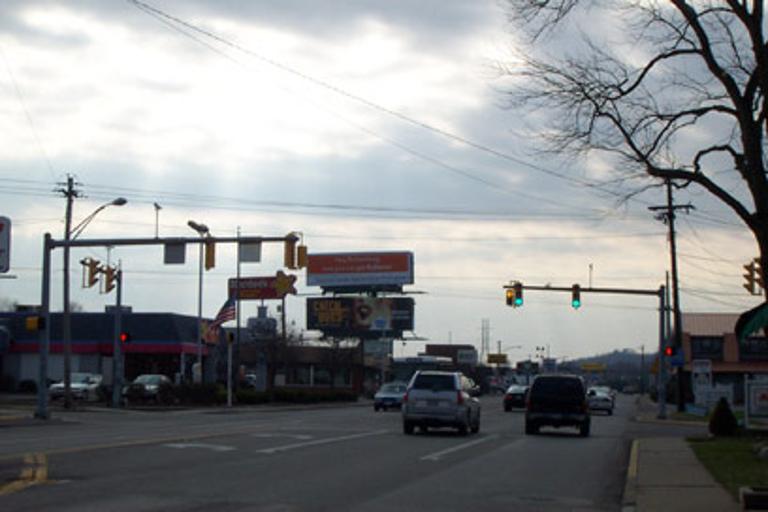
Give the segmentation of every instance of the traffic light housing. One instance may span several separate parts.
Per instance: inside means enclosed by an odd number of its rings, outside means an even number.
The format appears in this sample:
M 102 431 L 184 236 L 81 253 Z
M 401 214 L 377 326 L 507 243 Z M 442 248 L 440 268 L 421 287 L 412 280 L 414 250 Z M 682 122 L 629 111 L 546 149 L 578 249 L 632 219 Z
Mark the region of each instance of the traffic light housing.
M 89 288 L 94 286 L 98 282 L 99 278 L 99 274 L 101 271 L 100 265 L 100 261 L 90 258 L 85 258 L 79 262 L 86 267 L 85 272 L 83 276 L 83 287 Z
M 512 306 L 514 305 L 514 301 L 515 293 L 513 289 L 506 289 L 506 305 L 508 306 Z
M 580 285 L 575 283 L 572 287 L 572 297 L 571 304 L 574 309 L 578 309 L 581 305 L 580 290 Z
M 204 266 L 205 270 L 209 270 L 215 267 L 215 242 L 211 240 L 205 242 L 204 255 Z
M 104 288 L 103 293 L 108 293 L 115 288 L 116 282 L 119 277 L 117 268 L 109 266 L 104 269 L 105 278 L 104 283 Z
M 285 237 L 284 248 L 284 267 L 291 269 L 296 269 L 296 247 L 298 239 L 294 233 L 290 233 Z
M 515 282 L 513 288 L 514 294 L 514 298 L 513 307 L 522 307 L 524 302 L 523 297 L 523 285 L 519 282 Z
M 297 257 L 296 264 L 297 268 L 301 269 L 302 268 L 306 268 L 308 263 L 308 250 L 307 246 L 303 245 L 299 245 L 297 248 Z
M 756 265 L 755 261 L 751 261 L 748 265 L 743 265 L 743 267 L 746 272 L 742 275 L 745 279 L 745 284 L 742 286 L 752 295 L 756 295 L 756 286 L 757 282 L 756 275 Z

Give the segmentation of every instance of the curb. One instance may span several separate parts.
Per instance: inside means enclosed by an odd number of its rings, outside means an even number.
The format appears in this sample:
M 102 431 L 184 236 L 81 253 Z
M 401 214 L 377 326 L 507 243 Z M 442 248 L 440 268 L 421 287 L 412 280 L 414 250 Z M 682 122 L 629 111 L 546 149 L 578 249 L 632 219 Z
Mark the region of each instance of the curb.
M 635 512 L 637 507 L 637 494 L 638 472 L 639 444 L 639 439 L 633 439 L 631 446 L 630 455 L 627 468 L 626 479 L 622 500 L 622 512 Z

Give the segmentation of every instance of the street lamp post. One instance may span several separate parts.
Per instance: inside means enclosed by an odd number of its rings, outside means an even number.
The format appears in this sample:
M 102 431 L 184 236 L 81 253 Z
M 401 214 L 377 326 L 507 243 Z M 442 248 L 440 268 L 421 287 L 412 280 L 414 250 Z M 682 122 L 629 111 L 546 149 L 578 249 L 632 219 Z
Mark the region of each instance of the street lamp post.
M 198 348 L 197 353 L 197 362 L 200 374 L 200 382 L 203 382 L 202 347 L 202 304 L 203 282 L 203 256 L 204 246 L 201 242 L 199 245 L 199 258 L 198 281 L 198 303 L 197 326 L 196 332 Z M 206 225 L 198 223 L 190 219 L 187 224 L 191 228 L 197 232 L 201 237 L 205 237 L 209 235 L 209 229 Z
M 65 244 L 63 252 L 63 298 L 62 335 L 64 347 L 64 402 L 65 408 L 71 408 L 72 404 L 71 387 L 71 329 L 70 306 L 70 281 L 69 274 L 70 252 L 69 246 Z M 69 175 L 67 185 L 67 205 L 65 219 L 65 242 L 73 240 L 80 235 L 97 214 L 109 206 L 121 206 L 127 203 L 126 198 L 120 197 L 100 206 L 73 228 L 71 228 L 72 218 L 72 206 L 73 198 L 77 196 L 74 190 L 73 178 Z

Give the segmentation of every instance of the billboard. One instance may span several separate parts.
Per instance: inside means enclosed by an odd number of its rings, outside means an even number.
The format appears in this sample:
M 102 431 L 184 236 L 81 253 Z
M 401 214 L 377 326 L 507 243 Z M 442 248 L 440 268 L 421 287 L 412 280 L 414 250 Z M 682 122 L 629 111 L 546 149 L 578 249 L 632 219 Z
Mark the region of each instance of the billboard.
M 398 337 L 405 331 L 413 331 L 414 302 L 412 298 L 403 297 L 393 298 L 363 297 L 344 297 L 326 298 L 307 298 L 307 330 L 321 330 L 325 335 L 338 336 L 371 337 L 381 337 L 385 336 Z
M 307 271 L 307 285 L 325 287 L 398 286 L 414 283 L 413 261 L 413 252 L 368 252 L 361 253 L 308 254 Z

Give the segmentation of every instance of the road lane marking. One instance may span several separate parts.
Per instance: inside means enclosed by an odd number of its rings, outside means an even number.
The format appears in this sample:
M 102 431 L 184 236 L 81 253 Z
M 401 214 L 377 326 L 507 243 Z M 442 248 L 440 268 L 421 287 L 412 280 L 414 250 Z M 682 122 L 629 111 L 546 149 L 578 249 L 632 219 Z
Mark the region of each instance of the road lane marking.
M 273 433 L 256 433 L 251 435 L 251 437 L 260 438 L 268 438 L 285 437 L 298 440 L 309 440 L 315 437 L 311 435 L 293 434 Z
M 389 430 L 378 430 L 375 431 L 323 439 L 274 447 L 260 450 L 257 450 L 256 453 L 271 454 L 310 446 L 314 446 L 333 443 L 385 434 L 389 432 Z
M 421 457 L 420 460 L 439 461 L 444 456 L 482 443 L 491 440 L 493 440 L 499 437 L 496 433 L 488 436 L 465 443 L 437 452 Z
M 6 484 L 0 486 L 0 496 L 8 495 L 22 490 L 32 486 L 45 483 L 48 479 L 48 464 L 47 457 L 42 453 L 33 453 L 24 455 L 23 462 L 25 465 L 17 479 Z
M 219 432 L 209 432 L 202 434 L 181 434 L 156 438 L 137 439 L 122 441 L 117 441 L 55 449 L 50 449 L 40 452 L 48 456 L 88 452 L 106 449 L 115 449 L 139 446 L 158 445 L 179 441 L 190 441 L 202 439 L 207 439 L 219 437 L 229 437 L 248 434 L 263 428 L 267 425 L 263 425 L 249 426 L 245 428 Z M 0 461 L 12 460 L 23 456 L 23 454 L 15 453 L 0 455 Z
M 231 446 L 211 444 L 205 443 L 168 443 L 163 445 L 164 446 L 172 448 L 184 449 L 187 448 L 196 448 L 205 449 L 217 452 L 235 451 L 235 448 Z

